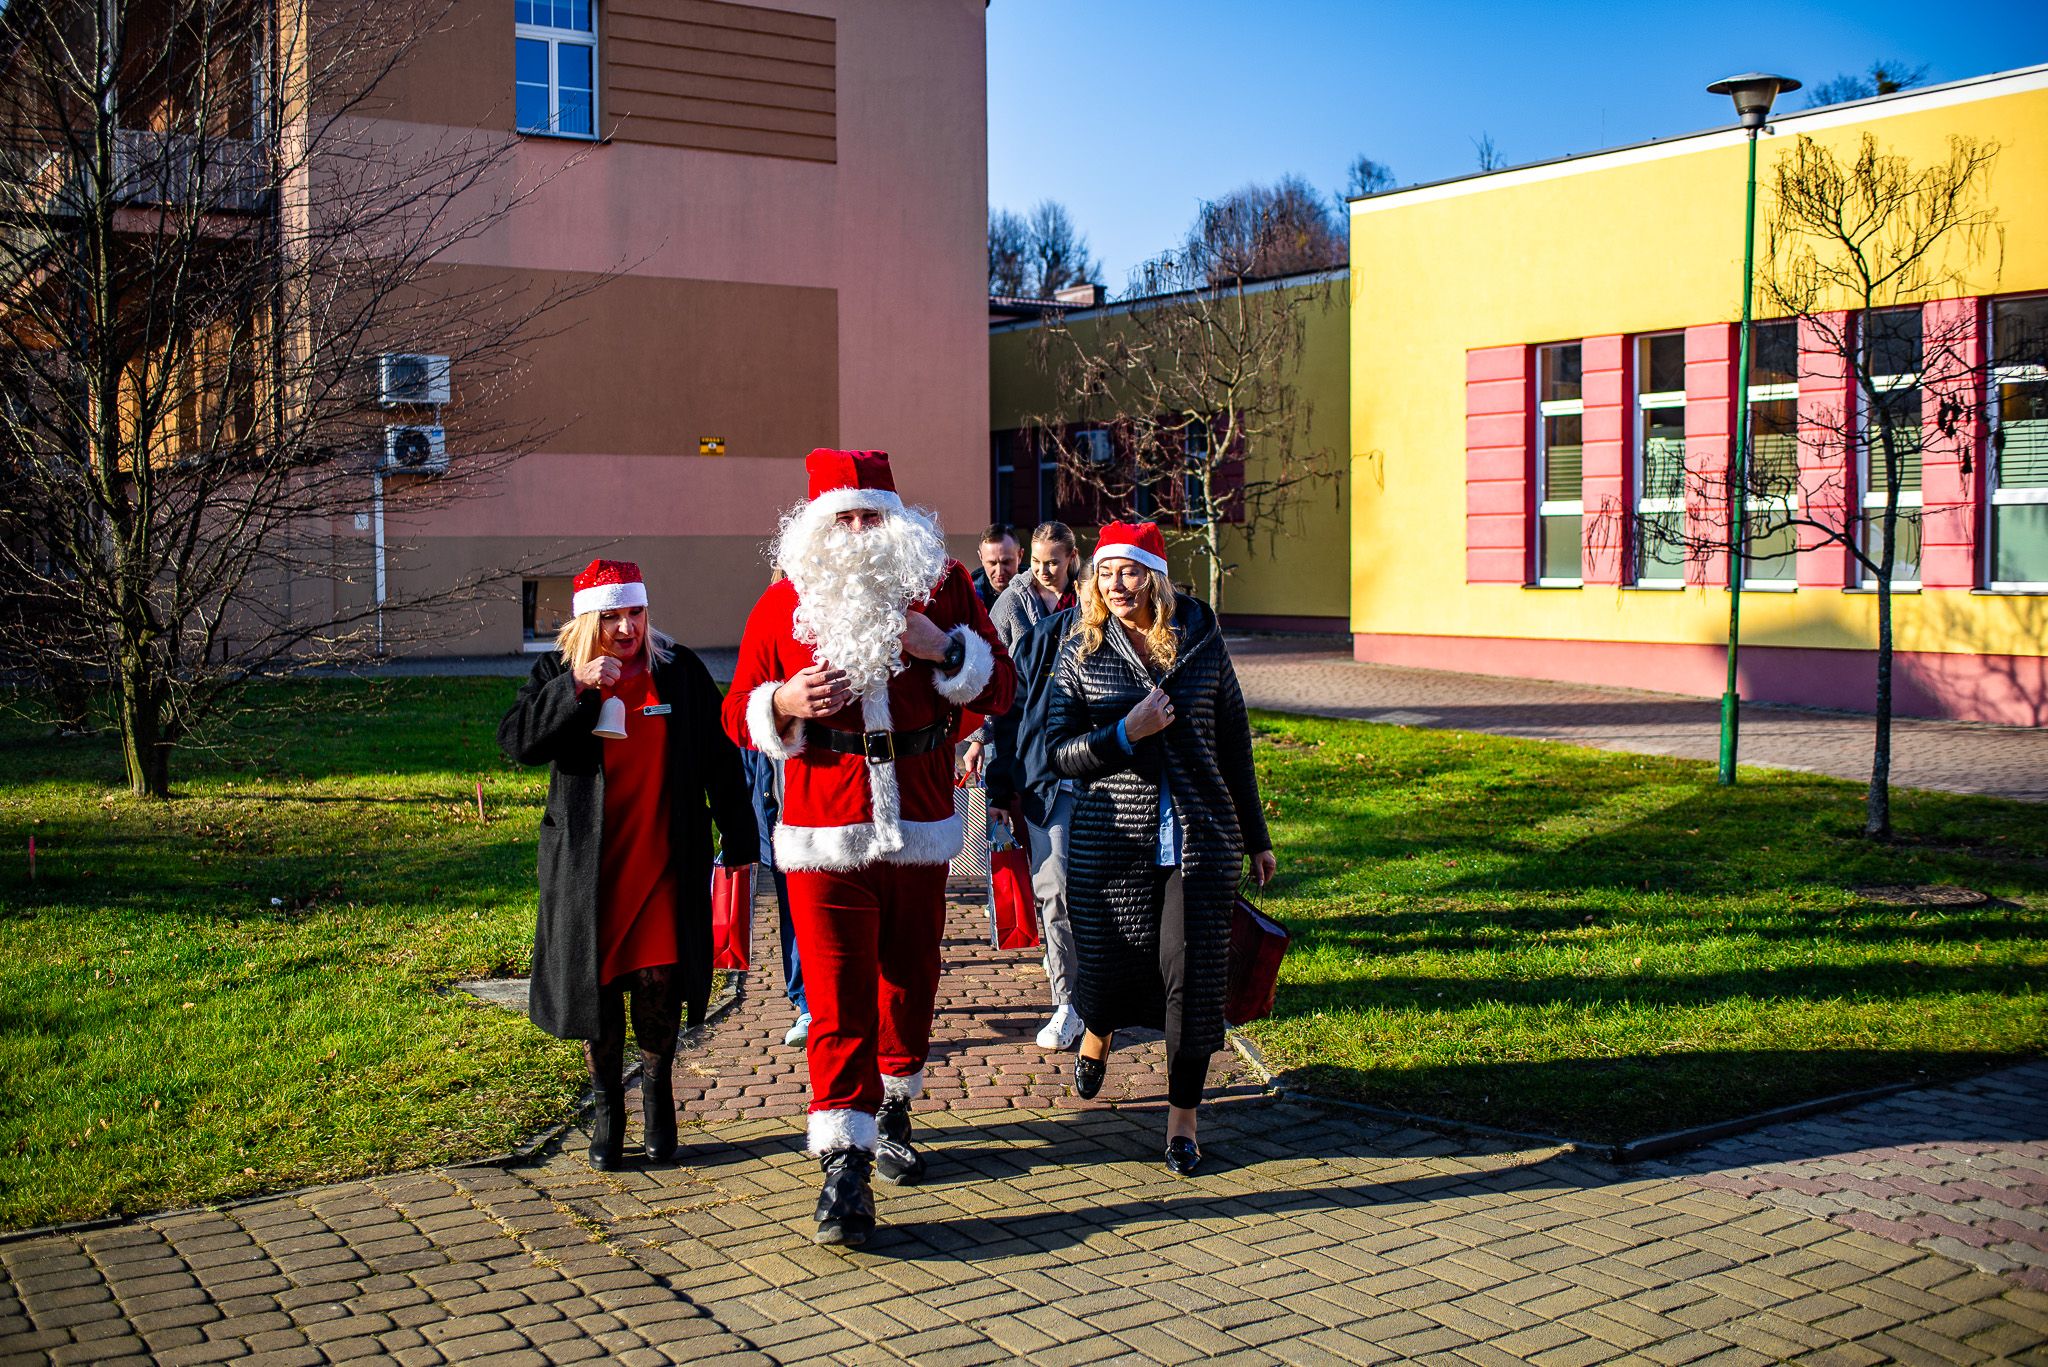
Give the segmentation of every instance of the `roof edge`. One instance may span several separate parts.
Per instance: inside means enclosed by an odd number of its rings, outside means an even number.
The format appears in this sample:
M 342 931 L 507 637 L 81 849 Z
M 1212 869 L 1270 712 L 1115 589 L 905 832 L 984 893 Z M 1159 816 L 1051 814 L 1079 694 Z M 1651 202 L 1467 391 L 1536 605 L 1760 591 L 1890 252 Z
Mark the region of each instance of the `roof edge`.
M 1411 204 L 1477 191 L 1553 178 L 1565 168 L 1610 157 L 1617 166 L 1679 153 L 1683 144 L 1717 140 L 1739 143 L 1747 134 L 1738 124 L 1732 124 L 1505 167 L 1494 171 L 1480 171 L 1346 199 L 1351 216 L 1396 206 L 1397 200 Z M 1773 116 L 1770 126 L 1799 123 L 1819 129 L 1862 120 L 1874 106 L 1900 104 L 1935 108 L 1998 95 L 2048 88 L 2048 63 L 2034 65 Z M 1979 86 L 2011 85 L 2010 91 L 1980 91 Z M 1886 115 L 1911 112 L 1909 108 L 1885 109 Z

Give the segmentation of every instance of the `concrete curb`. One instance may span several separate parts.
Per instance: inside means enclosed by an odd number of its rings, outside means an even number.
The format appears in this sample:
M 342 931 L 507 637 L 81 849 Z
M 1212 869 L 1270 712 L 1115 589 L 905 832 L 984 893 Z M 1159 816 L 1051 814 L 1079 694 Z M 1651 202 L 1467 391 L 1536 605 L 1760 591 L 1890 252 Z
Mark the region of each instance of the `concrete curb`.
M 1260 1077 L 1265 1088 L 1280 1100 L 1365 1114 L 1441 1132 L 1465 1133 L 1599 1156 L 1601 1147 L 1562 1137 L 1507 1129 L 1484 1124 L 1431 1116 L 1339 1098 L 1328 1097 L 1288 1084 L 1285 1075 L 1274 1071 L 1254 1042 L 1233 1027 L 1227 1033 L 1228 1042 Z
M 1552 1147 L 1623 1166 L 1672 1156 L 1725 1138 L 1838 1111 L 1933 1086 L 1951 1086 L 2015 1066 L 2011 1061 L 1942 1083 L 1914 1081 L 1838 1093 L 1725 1120 L 1619 1142 L 1595 1142 L 1491 1126 L 1484 1123 L 1437 1117 L 1314 1093 L 1288 1083 L 1286 1075 L 1272 1069 L 1255 1043 L 1233 1027 L 1227 1034 L 1228 1041 L 1276 1098 L 1370 1115 L 1443 1132 L 1467 1133 Z

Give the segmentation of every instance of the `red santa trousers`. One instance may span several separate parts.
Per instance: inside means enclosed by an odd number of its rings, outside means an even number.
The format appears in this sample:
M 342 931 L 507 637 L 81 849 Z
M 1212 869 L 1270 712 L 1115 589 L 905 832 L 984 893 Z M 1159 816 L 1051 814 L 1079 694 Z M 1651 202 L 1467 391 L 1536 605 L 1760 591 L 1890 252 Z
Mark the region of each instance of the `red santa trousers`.
M 849 871 L 792 870 L 787 874 L 790 908 L 812 1021 L 806 1047 L 811 1086 L 809 1148 L 814 1154 L 852 1146 L 873 1152 L 876 1134 L 874 1116 L 886 1093 L 908 1099 L 920 1093 L 930 1038 L 944 926 L 947 865 L 873 863 Z

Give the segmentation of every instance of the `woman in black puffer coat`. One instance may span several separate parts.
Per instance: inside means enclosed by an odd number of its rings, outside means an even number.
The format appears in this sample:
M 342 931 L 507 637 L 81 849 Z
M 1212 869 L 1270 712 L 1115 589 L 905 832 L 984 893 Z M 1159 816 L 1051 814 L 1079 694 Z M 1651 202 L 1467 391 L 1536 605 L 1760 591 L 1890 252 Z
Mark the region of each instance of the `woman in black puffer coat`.
M 1069 851 L 1068 894 L 1079 959 L 1075 1003 L 1087 1027 L 1074 1066 L 1077 1092 L 1093 1097 L 1102 1084 L 1112 1032 L 1127 1026 L 1164 1029 L 1169 1063 L 1168 1168 L 1188 1176 L 1199 1162 L 1195 1119 L 1211 1054 L 1223 1045 L 1231 909 L 1247 853 L 1262 886 L 1276 864 L 1258 796 L 1246 708 L 1215 616 L 1206 605 L 1171 589 L 1159 530 L 1148 523 L 1105 526 L 1083 589 L 1076 629 L 1059 651 L 1049 703 L 1047 744 L 1059 775 L 1080 782 Z

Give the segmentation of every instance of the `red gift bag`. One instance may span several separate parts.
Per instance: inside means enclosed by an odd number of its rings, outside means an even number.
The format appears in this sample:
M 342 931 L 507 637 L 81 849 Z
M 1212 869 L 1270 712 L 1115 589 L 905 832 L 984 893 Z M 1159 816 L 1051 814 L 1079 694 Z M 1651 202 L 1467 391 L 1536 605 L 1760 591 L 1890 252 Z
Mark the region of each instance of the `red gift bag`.
M 711 880 L 713 969 L 744 971 L 749 969 L 753 896 L 753 863 L 730 868 L 721 862 L 713 864 Z
M 990 930 L 992 947 L 999 950 L 1035 948 L 1041 944 L 1027 851 L 1012 842 L 1005 848 L 993 850 L 990 857 Z
M 1266 1017 L 1273 1009 L 1279 968 L 1291 938 L 1286 929 L 1260 911 L 1241 894 L 1235 898 L 1232 915 L 1226 990 L 1225 1019 L 1233 1027 Z

